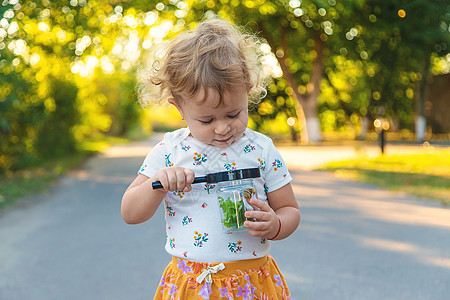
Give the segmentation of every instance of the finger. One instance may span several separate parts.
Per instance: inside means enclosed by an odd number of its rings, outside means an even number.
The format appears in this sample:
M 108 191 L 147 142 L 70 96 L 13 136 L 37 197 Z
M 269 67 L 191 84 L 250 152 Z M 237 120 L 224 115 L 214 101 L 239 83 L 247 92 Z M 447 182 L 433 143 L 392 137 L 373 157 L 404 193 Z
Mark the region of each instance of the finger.
M 159 177 L 159 181 L 161 182 L 161 186 L 162 185 L 164 190 L 169 191 L 170 186 L 169 185 L 169 180 L 167 174 L 168 173 L 162 172 Z
M 256 224 L 256 223 L 260 223 L 261 222 L 245 221 L 244 224 L 245 227 L 258 231 L 259 231 L 261 226 L 260 224 Z
M 183 169 L 182 172 L 183 173 L 179 175 L 182 176 L 183 176 L 183 181 L 184 183 L 182 187 L 180 187 L 180 190 L 183 190 L 183 192 L 190 192 L 192 189 L 191 184 L 194 180 L 195 174 L 194 176 L 194 171 L 193 171 L 189 169 Z
M 191 185 L 194 180 L 195 176 L 194 172 L 190 169 L 184 169 L 184 173 L 185 177 L 186 187 L 184 188 L 184 192 L 188 192 L 192 190 L 192 189 Z
M 269 221 L 270 219 L 270 213 L 268 213 L 264 211 L 246 211 L 245 213 L 245 217 L 250 218 L 252 218 L 263 221 Z
M 255 234 L 260 234 L 265 231 L 262 224 L 259 224 L 263 222 L 258 222 L 248 221 L 248 220 L 244 222 L 244 226 L 247 228 L 247 232 L 251 232 Z
M 262 211 L 269 212 L 273 211 L 272 210 L 269 205 L 265 202 L 258 199 L 252 198 L 251 198 L 249 202 L 249 204 L 260 209 Z
M 260 231 L 251 230 L 247 230 L 247 231 L 251 236 L 258 237 L 262 237 L 263 235 L 264 234 Z
M 248 229 L 247 232 L 251 235 L 255 237 L 258 237 L 265 238 L 269 236 L 270 236 L 270 235 L 269 231 L 263 230 L 265 231 L 258 230 L 254 230 Z
M 256 237 L 267 238 L 272 238 L 276 234 L 274 230 L 278 230 L 278 229 L 272 226 L 271 226 L 269 222 L 248 222 L 248 221 L 243 224 L 248 228 L 250 228 L 246 231 L 251 235 Z
M 259 221 L 253 222 L 255 221 L 245 221 L 244 224 L 245 227 L 250 228 L 257 231 L 266 231 L 270 230 L 270 224 L 269 222 Z
M 186 179 L 185 175 L 184 170 L 180 169 L 178 170 L 176 170 L 176 190 L 179 191 L 184 190 L 184 189 L 186 186 Z
M 176 172 L 172 172 L 167 174 L 168 178 L 169 187 L 169 191 L 176 191 L 177 189 L 178 180 L 177 177 Z
M 188 168 L 184 169 L 184 173 L 186 177 L 186 183 L 190 185 L 194 181 L 195 177 L 195 172 L 190 169 L 186 169 Z

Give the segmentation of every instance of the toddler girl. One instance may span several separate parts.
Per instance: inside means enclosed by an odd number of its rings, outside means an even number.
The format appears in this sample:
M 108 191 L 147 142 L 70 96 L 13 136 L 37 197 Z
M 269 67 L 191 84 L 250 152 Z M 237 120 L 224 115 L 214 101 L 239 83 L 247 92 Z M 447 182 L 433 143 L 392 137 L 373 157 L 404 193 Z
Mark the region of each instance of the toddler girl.
M 156 86 L 159 100 L 166 100 L 176 107 L 189 127 L 165 134 L 164 138 L 147 156 L 136 178 L 123 195 L 121 213 L 126 223 L 133 224 L 144 222 L 152 217 L 160 204 L 164 200 L 167 240 L 165 248 L 173 257 L 162 277 L 154 299 L 290 299 L 289 291 L 284 278 L 270 254 L 270 240 L 280 240 L 289 236 L 298 226 L 300 219 L 299 208 L 290 184 L 292 179 L 280 155 L 269 138 L 247 128 L 249 97 L 257 98 L 264 94 L 265 89 L 262 84 L 261 67 L 258 57 L 260 43 L 251 35 L 242 33 L 232 25 L 222 20 L 210 20 L 202 23 L 194 30 L 180 35 L 169 44 L 165 56 L 154 63 L 150 74 L 143 83 L 141 101 L 146 105 L 148 97 L 155 97 L 150 93 Z M 206 183 L 192 184 L 195 176 L 203 176 L 210 173 L 259 167 L 261 177 L 254 179 L 258 199 L 250 198 L 250 204 L 256 209 L 245 213 L 246 218 L 255 218 L 257 222 L 245 221 L 244 225 L 248 230 L 228 233 L 223 230 L 219 215 L 218 184 Z M 160 181 L 164 189 L 152 189 L 153 181 Z

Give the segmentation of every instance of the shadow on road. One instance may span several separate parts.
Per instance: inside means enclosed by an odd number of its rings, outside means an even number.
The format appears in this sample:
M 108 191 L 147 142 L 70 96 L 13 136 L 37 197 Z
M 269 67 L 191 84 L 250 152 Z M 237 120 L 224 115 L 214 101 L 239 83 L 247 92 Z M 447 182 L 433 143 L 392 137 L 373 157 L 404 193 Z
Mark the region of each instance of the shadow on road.
M 450 276 L 450 241 L 447 237 L 450 233 L 450 210 L 439 206 L 433 202 L 421 200 L 402 193 L 394 193 L 381 190 L 373 186 L 334 178 L 329 173 L 290 169 L 294 179 L 293 185 L 296 196 L 300 203 L 302 218 L 299 229 L 287 240 L 273 246 L 273 252 L 276 258 L 296 257 L 298 261 L 293 264 L 287 261 L 281 264 L 287 273 L 287 277 L 300 299 L 444 299 L 450 290 L 446 282 Z

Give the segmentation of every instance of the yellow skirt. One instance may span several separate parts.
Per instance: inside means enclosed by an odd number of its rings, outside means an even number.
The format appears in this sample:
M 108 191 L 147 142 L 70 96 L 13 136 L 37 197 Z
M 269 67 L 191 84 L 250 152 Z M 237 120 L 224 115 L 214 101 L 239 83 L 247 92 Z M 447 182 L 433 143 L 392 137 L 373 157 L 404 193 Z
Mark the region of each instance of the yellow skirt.
M 203 263 L 195 262 L 180 258 L 174 257 L 165 270 L 155 295 L 154 299 L 174 299 L 178 300 L 205 299 L 242 299 L 263 300 L 291 299 L 290 293 L 284 278 L 274 260 L 270 255 L 266 255 L 265 257 L 247 260 L 230 262 L 226 262 L 221 265 L 218 263 Z

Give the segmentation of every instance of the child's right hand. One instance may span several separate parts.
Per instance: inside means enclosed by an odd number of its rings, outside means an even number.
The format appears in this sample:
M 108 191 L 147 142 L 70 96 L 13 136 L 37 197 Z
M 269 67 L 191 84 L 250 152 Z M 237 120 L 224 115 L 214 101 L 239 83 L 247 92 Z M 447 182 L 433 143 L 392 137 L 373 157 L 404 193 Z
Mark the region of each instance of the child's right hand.
M 159 170 L 155 175 L 154 180 L 160 181 L 165 191 L 181 191 L 188 192 L 192 189 L 191 185 L 194 180 L 195 174 L 191 169 L 180 167 L 168 167 Z

